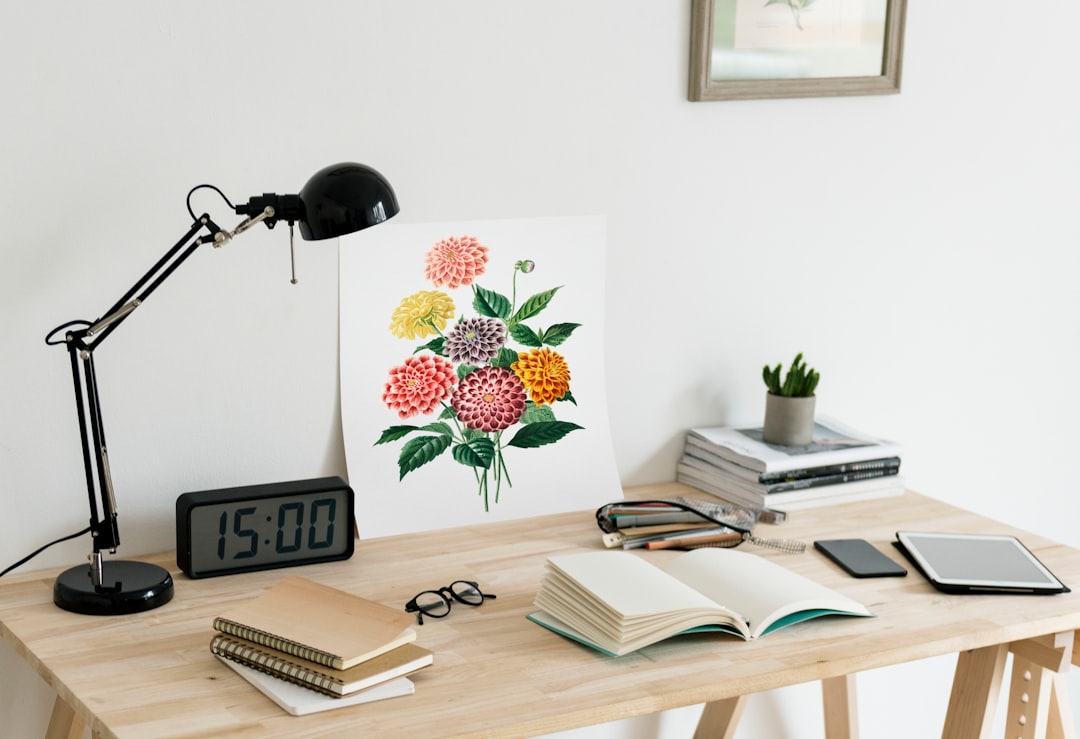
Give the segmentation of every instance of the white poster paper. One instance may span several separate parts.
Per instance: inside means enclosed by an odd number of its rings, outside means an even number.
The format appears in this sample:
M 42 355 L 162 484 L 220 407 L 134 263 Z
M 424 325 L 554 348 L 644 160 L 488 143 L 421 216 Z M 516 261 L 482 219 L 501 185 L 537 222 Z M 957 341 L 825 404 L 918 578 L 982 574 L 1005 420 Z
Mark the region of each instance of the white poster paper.
M 603 356 L 603 322 L 606 222 L 601 216 L 414 224 L 391 221 L 340 239 L 340 342 L 342 419 L 349 480 L 357 495 L 357 525 L 362 538 L 599 507 L 622 497 L 608 427 Z

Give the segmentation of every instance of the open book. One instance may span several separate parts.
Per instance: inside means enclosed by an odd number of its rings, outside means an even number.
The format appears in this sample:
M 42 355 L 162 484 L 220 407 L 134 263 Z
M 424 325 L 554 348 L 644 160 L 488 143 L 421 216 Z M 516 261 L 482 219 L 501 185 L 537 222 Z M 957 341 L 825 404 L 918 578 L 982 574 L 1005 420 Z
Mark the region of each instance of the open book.
M 716 548 L 700 548 L 677 556 L 663 570 L 631 552 L 594 551 L 551 557 L 534 604 L 541 610 L 527 616 L 531 621 L 612 656 L 621 656 L 678 634 L 701 631 L 725 631 L 750 641 L 780 628 L 823 615 L 873 616 L 862 604 L 752 553 Z

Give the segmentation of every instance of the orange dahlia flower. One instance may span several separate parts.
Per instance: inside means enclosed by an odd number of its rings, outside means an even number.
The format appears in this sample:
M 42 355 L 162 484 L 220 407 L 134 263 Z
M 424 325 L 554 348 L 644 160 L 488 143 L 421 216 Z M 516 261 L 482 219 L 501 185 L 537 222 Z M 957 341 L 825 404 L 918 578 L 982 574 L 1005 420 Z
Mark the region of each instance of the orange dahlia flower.
M 439 241 L 425 255 L 425 277 L 438 287 L 444 286 L 453 289 L 471 284 L 476 277 L 484 273 L 488 257 L 488 247 L 482 245 L 475 236 L 450 237 Z
M 512 364 L 511 368 L 520 379 L 528 391 L 532 401 L 538 405 L 549 404 L 559 400 L 569 391 L 570 375 L 569 368 L 563 356 L 545 347 L 518 354 L 518 361 Z

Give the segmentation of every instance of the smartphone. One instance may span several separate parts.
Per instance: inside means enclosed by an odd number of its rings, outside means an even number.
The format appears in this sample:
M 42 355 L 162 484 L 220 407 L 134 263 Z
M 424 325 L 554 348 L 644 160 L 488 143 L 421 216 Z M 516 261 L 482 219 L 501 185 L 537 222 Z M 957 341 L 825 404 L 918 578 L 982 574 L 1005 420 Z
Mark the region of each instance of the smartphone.
M 902 576 L 907 575 L 907 570 L 888 557 L 864 539 L 815 540 L 814 547 L 854 577 L 864 578 L 869 577 Z

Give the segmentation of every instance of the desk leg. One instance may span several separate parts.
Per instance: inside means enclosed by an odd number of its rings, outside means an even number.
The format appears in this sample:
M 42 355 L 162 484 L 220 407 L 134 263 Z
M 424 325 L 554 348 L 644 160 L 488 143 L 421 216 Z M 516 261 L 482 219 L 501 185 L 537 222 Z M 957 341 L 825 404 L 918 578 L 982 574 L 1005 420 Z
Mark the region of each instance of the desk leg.
M 826 739 L 858 739 L 858 726 L 855 675 L 849 674 L 844 676 L 822 680 L 822 690 Z
M 77 715 L 67 702 L 58 696 L 55 700 L 46 734 L 46 739 L 82 739 L 85 729 L 85 723 L 82 718 Z
M 1005 735 L 1009 739 L 1045 739 L 1046 735 L 1052 689 L 1052 672 L 1014 653 L 1011 677 Z
M 959 655 L 944 728 L 942 734 L 943 739 L 988 739 L 992 727 L 996 705 L 1009 648 L 1006 644 L 963 652 Z
M 854 674 L 822 680 L 822 684 L 826 739 L 858 739 L 858 731 Z M 732 739 L 746 705 L 747 695 L 713 702 L 706 704 L 694 735 L 694 739 Z
M 1010 650 L 1014 653 L 1006 727 L 1006 739 L 1075 739 L 1075 733 L 1062 675 L 1076 659 L 1073 632 L 1061 632 L 1010 644 Z
M 746 705 L 747 695 L 711 702 L 705 705 L 694 735 L 694 739 L 732 739 Z
M 1047 733 L 1047 739 L 1077 739 L 1077 734 L 1068 696 L 1068 692 L 1062 675 L 1056 673 L 1052 679 L 1052 685 Z

